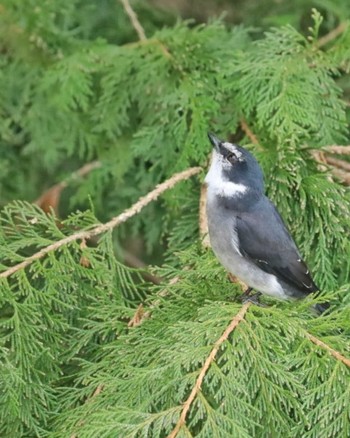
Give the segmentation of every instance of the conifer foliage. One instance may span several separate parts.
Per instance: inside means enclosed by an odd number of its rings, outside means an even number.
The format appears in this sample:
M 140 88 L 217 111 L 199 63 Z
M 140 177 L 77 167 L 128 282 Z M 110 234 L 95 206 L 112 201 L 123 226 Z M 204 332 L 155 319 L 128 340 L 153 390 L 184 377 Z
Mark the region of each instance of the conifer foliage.
M 164 18 L 169 24 L 162 28 L 160 15 L 149 6 L 123 2 L 27 1 L 25 7 L 20 2 L 4 0 L 0 6 L 1 62 L 0 85 L 0 190 L 0 435 L 6 437 L 69 437 L 84 438 L 267 437 L 343 438 L 350 436 L 350 316 L 349 197 L 345 185 L 346 155 L 332 156 L 340 169 L 329 166 L 329 151 L 349 151 L 334 145 L 349 145 L 350 31 L 348 2 L 321 3 L 323 17 L 317 10 L 307 11 L 313 25 L 307 29 L 286 25 L 263 30 L 211 20 L 201 25 Z M 231 282 L 203 240 L 202 180 L 210 149 L 206 136 L 208 129 L 240 142 L 254 153 L 263 167 L 268 191 L 291 230 L 322 291 L 320 297 L 298 302 L 278 302 L 265 298 L 266 308 L 240 303 L 241 286 Z M 144 270 L 126 266 L 119 258 L 130 237 L 144 241 L 144 258 L 158 261 L 152 272 L 155 285 L 145 281 Z M 319 318 L 310 311 L 312 303 L 330 300 L 331 310 Z M 49 213 L 31 202 L 44 192 L 51 198 Z M 70 173 L 94 159 L 88 171 Z M 57 182 L 54 191 L 44 191 Z

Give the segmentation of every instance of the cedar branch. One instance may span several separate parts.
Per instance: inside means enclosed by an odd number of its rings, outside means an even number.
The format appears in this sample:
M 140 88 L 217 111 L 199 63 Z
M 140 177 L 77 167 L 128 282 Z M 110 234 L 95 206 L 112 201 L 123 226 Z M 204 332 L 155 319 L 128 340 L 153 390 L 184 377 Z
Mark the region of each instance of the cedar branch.
M 350 359 L 347 358 L 337 351 L 313 335 L 307 332 L 305 334 L 308 339 L 316 345 L 330 353 L 333 357 L 345 364 L 348 367 L 350 367 Z
M 139 40 L 143 41 L 147 40 L 147 38 L 144 30 L 141 24 L 138 19 L 137 15 L 130 5 L 129 0 L 120 0 L 123 6 L 125 11 L 129 18 L 139 38 Z
M 106 223 L 98 225 L 89 230 L 80 231 L 72 235 L 66 237 L 44 248 L 16 265 L 12 266 L 0 274 L 0 278 L 6 278 L 18 271 L 25 268 L 35 261 L 40 259 L 49 253 L 77 240 L 87 239 L 113 229 L 141 211 L 146 205 L 155 200 L 165 191 L 172 188 L 179 182 L 187 179 L 199 173 L 202 169 L 201 167 L 193 167 L 181 172 L 174 174 L 171 178 L 160 184 L 153 190 L 146 195 L 142 197 L 132 206 Z
M 251 302 L 248 302 L 243 305 L 238 313 L 234 317 L 221 336 L 217 341 L 214 346 L 206 360 L 201 370 L 193 388 L 189 396 L 185 402 L 182 409 L 179 419 L 172 432 L 168 436 L 167 438 L 175 438 L 180 430 L 185 424 L 187 414 L 194 400 L 199 392 L 201 388 L 202 383 L 207 372 L 210 366 L 215 359 L 217 353 L 223 343 L 227 340 L 229 336 L 244 318 L 247 311 L 251 305 Z

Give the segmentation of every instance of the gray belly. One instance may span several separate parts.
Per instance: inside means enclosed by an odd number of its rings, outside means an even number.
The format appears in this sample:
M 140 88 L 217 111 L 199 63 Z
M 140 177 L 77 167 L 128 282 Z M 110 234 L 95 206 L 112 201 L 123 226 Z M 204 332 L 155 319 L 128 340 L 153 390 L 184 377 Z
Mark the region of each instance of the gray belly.
M 265 294 L 282 299 L 287 299 L 288 297 L 281 285 L 277 280 L 276 276 L 266 273 L 258 267 L 252 262 L 243 257 L 239 251 L 236 229 L 236 219 L 234 215 L 223 208 L 211 202 L 209 197 L 207 204 L 207 213 L 210 243 L 215 254 L 223 266 L 232 274 L 237 277 L 249 286 Z

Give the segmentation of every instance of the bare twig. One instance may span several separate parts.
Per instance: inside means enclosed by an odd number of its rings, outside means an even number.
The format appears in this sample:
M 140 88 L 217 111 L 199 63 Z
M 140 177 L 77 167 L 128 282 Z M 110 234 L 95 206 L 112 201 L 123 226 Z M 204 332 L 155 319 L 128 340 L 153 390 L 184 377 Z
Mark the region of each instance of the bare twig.
M 1 273 L 0 274 L 0 278 L 6 278 L 18 271 L 28 266 L 35 261 L 40 259 L 49 253 L 77 240 L 87 239 L 113 229 L 133 216 L 137 214 L 147 205 L 158 198 L 165 191 L 173 187 L 179 182 L 187 179 L 198 173 L 202 170 L 201 167 L 193 167 L 179 173 L 175 174 L 170 178 L 164 182 L 160 184 L 153 190 L 143 197 L 142 197 L 131 207 L 112 219 L 107 223 L 96 226 L 90 230 L 80 231 L 72 235 L 66 237 L 46 247 L 14 266 Z
M 330 155 L 325 155 L 325 159 L 327 163 L 333 166 L 346 171 L 350 171 L 350 162 L 345 161 L 340 159 L 329 156 Z
M 206 203 L 207 187 L 204 183 L 201 187 L 200 195 L 199 208 L 199 232 L 202 243 L 203 248 L 209 248 L 210 244 L 208 226 L 206 210 Z
M 147 39 L 145 32 L 142 26 L 139 21 L 137 16 L 135 12 L 132 8 L 129 2 L 129 0 L 120 0 L 123 5 L 124 9 L 130 20 L 140 40 L 143 41 Z
M 194 400 L 199 392 L 201 388 L 202 383 L 209 368 L 212 363 L 215 359 L 217 353 L 223 343 L 227 340 L 229 336 L 244 318 L 247 311 L 251 305 L 251 302 L 247 302 L 241 307 L 240 311 L 236 314 L 227 327 L 224 332 L 215 344 L 208 357 L 207 357 L 189 396 L 185 402 L 182 409 L 179 419 L 172 432 L 168 436 L 167 438 L 175 438 L 183 425 L 185 424 L 186 417 L 189 410 Z
M 350 173 L 340 169 L 332 168 L 331 170 L 332 174 L 338 178 L 342 183 L 346 185 L 350 185 Z
M 335 154 L 346 155 L 350 155 L 350 145 L 343 146 L 341 145 L 331 145 L 324 148 L 326 151 Z
M 335 158 L 327 156 L 324 151 L 320 150 L 311 150 L 310 152 L 313 157 L 318 163 L 318 169 L 322 172 L 329 170 L 332 175 L 328 175 L 329 180 L 333 181 L 333 176 L 337 177 L 341 181 L 346 185 L 350 185 L 350 173 L 344 170 L 335 167 L 331 165 L 331 161 L 334 163 Z M 342 160 L 336 160 L 347 164 L 349 164 Z
M 241 127 L 244 132 L 254 145 L 260 147 L 260 143 L 258 139 L 254 133 L 252 131 L 243 117 L 240 122 L 241 126 Z
M 57 207 L 62 190 L 63 190 L 68 186 L 70 181 L 75 179 L 84 177 L 93 170 L 101 167 L 102 163 L 99 161 L 95 161 L 86 164 L 76 171 L 72 173 L 69 177 L 62 181 L 52 186 L 43 193 L 34 203 L 40 207 L 46 212 L 49 212 L 52 207 L 57 213 Z
M 316 47 L 320 48 L 324 46 L 339 36 L 346 30 L 348 26 L 348 22 L 341 22 L 337 27 L 327 34 L 319 39 L 316 43 Z
M 40 204 L 40 201 L 47 192 L 52 190 L 59 189 L 63 190 L 62 189 L 66 188 L 71 180 L 83 177 L 85 176 L 93 170 L 101 167 L 102 163 L 99 161 L 95 161 L 88 163 L 83 166 L 79 169 L 71 174 L 69 177 L 62 181 L 56 184 L 51 187 L 42 195 L 35 201 L 35 204 Z
M 334 357 L 338 360 L 345 364 L 348 367 L 350 367 L 350 359 L 347 358 L 337 351 L 332 348 L 328 345 L 313 335 L 307 332 L 305 334 L 308 339 L 316 345 L 320 347 L 328 352 Z

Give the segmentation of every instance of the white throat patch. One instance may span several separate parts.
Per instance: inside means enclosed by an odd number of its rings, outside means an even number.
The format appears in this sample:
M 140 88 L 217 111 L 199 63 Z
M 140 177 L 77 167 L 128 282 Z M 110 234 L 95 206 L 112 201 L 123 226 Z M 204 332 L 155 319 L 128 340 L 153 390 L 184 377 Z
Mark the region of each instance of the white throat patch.
M 247 186 L 228 181 L 224 178 L 222 170 L 231 166 L 223 157 L 223 156 L 215 151 L 213 151 L 212 162 L 209 171 L 205 177 L 205 181 L 208 185 L 208 189 L 213 191 L 217 195 L 223 197 L 230 197 L 241 196 L 248 190 Z M 237 156 L 241 153 L 235 148 L 234 152 Z M 234 148 L 234 146 L 229 143 L 227 144 Z

